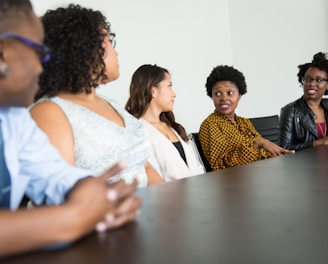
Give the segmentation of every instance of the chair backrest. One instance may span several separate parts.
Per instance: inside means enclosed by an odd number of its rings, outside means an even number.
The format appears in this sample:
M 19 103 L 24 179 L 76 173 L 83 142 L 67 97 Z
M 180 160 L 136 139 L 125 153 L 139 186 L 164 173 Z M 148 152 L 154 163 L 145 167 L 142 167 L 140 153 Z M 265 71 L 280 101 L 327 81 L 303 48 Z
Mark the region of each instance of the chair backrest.
M 252 123 L 257 131 L 261 134 L 263 138 L 267 139 L 274 143 L 278 144 L 279 124 L 279 116 L 277 115 L 273 115 L 271 116 L 260 117 L 254 118 L 249 118 L 249 119 Z
M 197 148 L 199 155 L 204 166 L 206 171 L 208 172 L 212 171 L 211 167 L 208 161 L 204 155 L 201 145 L 201 144 L 198 138 L 198 133 L 194 132 L 196 133 L 191 133 L 192 137 L 192 139 L 194 142 Z

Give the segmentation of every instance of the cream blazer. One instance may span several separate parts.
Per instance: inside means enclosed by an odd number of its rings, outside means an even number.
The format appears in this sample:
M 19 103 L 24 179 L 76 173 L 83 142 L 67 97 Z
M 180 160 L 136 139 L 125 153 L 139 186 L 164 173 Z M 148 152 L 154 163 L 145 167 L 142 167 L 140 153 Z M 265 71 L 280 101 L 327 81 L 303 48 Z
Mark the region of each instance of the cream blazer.
M 193 148 L 191 144 L 186 142 L 179 136 L 177 132 L 173 128 L 172 130 L 176 135 L 181 143 L 185 153 L 187 164 L 185 162 L 181 157 L 179 152 L 170 140 L 157 130 L 155 127 L 145 120 L 141 118 L 146 130 L 148 131 L 150 141 L 151 141 L 152 150 L 148 161 L 159 174 L 165 181 L 170 181 L 184 178 L 205 173 L 206 172 L 202 164 L 198 160 Z

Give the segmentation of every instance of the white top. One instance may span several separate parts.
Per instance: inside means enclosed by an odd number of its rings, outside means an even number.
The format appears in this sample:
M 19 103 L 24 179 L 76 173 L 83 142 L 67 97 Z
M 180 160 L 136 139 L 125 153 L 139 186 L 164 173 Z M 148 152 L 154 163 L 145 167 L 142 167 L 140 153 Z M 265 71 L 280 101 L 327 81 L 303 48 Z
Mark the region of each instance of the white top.
M 10 209 L 17 209 L 24 194 L 24 193 L 37 204 L 45 203 L 50 204 L 59 204 L 63 202 L 66 194 L 75 184 L 79 180 L 84 177 L 93 174 L 89 171 L 87 171 L 70 166 L 67 162 L 63 160 L 58 152 L 50 143 L 47 136 L 38 127 L 26 108 L 20 107 L 12 107 L 8 108 L 0 108 L 1 129 L 2 129 L 4 144 L 4 155 L 6 163 L 11 179 L 11 190 Z
M 152 148 L 152 152 L 149 159 L 149 162 L 165 181 L 169 181 L 183 178 L 201 174 L 205 173 L 204 167 L 202 165 L 198 160 L 196 156 L 193 148 L 190 143 L 185 142 L 178 134 L 173 128 L 172 130 L 178 138 L 184 150 L 186 158 L 187 165 L 180 155 L 179 151 L 177 149 L 170 140 L 161 133 L 152 125 L 144 119 L 140 118 L 149 134 L 150 139 Z
M 120 115 L 124 121 L 125 128 L 84 107 L 67 100 L 57 97 L 50 98 L 49 100 L 57 104 L 62 109 L 69 121 L 73 131 L 75 153 L 75 166 L 90 170 L 97 175 L 101 173 L 116 162 L 120 160 L 126 160 L 128 164 L 127 168 L 119 175 L 116 178 L 124 179 L 127 183 L 131 183 L 135 177 L 138 179 L 138 186 L 141 187 L 147 186 L 148 179 L 145 169 L 145 163 L 149 157 L 150 147 L 150 143 L 147 138 L 147 134 L 141 122 L 130 114 L 115 101 L 101 95 Z

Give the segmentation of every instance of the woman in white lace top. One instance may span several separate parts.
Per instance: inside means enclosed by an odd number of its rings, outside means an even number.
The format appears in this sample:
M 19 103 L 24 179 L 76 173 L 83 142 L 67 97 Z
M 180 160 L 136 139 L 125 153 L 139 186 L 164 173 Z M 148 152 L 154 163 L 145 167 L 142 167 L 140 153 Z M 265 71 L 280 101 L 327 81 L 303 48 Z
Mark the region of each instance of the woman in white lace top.
M 99 85 L 113 81 L 119 77 L 119 69 L 115 44 L 115 35 L 110 30 L 110 25 L 101 12 L 83 8 L 78 5 L 69 5 L 68 7 L 50 10 L 41 18 L 45 29 L 45 42 L 52 50 L 52 57 L 49 63 L 44 65 L 44 71 L 40 78 L 40 89 L 35 99 L 41 99 L 29 110 L 41 129 L 49 136 L 51 142 L 68 162 L 77 166 L 91 170 L 95 173 L 100 173 L 117 161 L 123 159 L 128 161 L 128 168 L 118 176 L 131 183 L 134 177 L 138 178 L 140 187 L 163 181 L 147 161 L 150 150 L 150 144 L 142 124 L 114 101 L 97 94 L 96 90 Z

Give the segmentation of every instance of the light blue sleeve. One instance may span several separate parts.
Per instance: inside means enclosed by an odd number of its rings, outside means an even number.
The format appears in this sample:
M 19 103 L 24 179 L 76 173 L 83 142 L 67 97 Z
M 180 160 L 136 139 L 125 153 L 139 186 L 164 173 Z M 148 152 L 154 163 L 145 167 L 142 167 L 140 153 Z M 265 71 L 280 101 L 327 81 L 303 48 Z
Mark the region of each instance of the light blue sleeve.
M 12 180 L 12 191 L 17 190 L 17 196 L 21 192 L 25 193 L 37 204 L 45 203 L 48 204 L 59 204 L 63 202 L 66 194 L 75 184 L 79 180 L 87 176 L 92 176 L 91 172 L 71 166 L 65 161 L 61 157 L 59 153 L 50 143 L 46 135 L 39 129 L 34 121 L 30 116 L 28 111 L 18 108 L 16 109 L 11 109 L 6 116 L 7 118 L 7 147 L 8 165 Z M 15 199 L 15 192 L 11 197 Z M 15 205 L 10 206 L 15 208 Z

